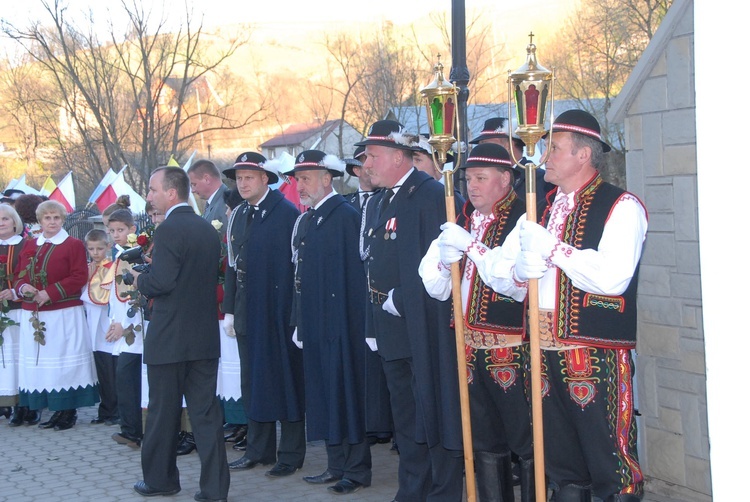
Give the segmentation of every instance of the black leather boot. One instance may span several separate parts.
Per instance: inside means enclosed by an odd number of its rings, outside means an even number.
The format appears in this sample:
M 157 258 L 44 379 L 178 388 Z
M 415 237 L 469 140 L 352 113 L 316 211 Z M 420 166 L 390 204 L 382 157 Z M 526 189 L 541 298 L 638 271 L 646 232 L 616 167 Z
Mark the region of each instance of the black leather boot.
M 76 408 L 71 410 L 64 410 L 61 415 L 54 427 L 54 430 L 57 431 L 67 430 L 73 427 L 77 420 L 77 412 Z
M 521 502 L 535 502 L 536 500 L 535 474 L 534 467 L 534 461 L 533 458 L 529 460 L 519 459 L 519 468 L 521 491 Z
M 29 410 L 27 407 L 15 406 L 13 409 L 13 414 L 9 422 L 9 426 L 16 427 L 22 425 Z
M 27 410 L 23 422 L 27 425 L 35 425 L 40 422 L 41 414 L 39 410 Z
M 13 411 L 11 407 L 5 406 L 4 407 L 0 407 L 0 416 L 4 416 L 7 420 L 10 418 Z
M 509 452 L 503 453 L 481 452 L 474 453 L 477 490 L 479 502 L 514 502 L 514 494 L 511 457 Z
M 45 422 L 39 423 L 39 428 L 47 429 L 54 428 L 57 423 L 60 419 L 63 411 L 55 411 L 49 419 Z
M 582 486 L 573 484 L 569 484 L 562 487 L 555 491 L 551 500 L 551 502 L 592 502 L 592 490 L 590 485 L 586 486 Z

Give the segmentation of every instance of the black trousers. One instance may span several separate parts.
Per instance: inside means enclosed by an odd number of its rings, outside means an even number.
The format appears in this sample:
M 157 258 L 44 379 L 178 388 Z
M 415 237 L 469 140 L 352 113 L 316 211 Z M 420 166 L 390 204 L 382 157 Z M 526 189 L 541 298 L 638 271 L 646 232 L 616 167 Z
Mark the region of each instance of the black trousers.
M 462 500 L 463 492 L 463 451 L 446 450 L 440 443 L 429 448 L 427 444 L 416 442 L 416 430 L 425 426 L 417 422 L 417 392 L 411 358 L 387 361 L 383 358 L 383 367 L 391 399 L 396 441 L 399 449 L 399 490 L 394 498 L 400 502 L 415 502 L 432 501 L 457 502 Z
M 216 394 L 218 358 L 159 365 L 148 365 L 149 405 L 145 431 L 141 451 L 141 463 L 146 484 L 162 492 L 180 488 L 179 473 L 176 460 L 176 450 L 182 410 L 182 399 L 184 394 L 201 465 L 201 471 L 199 484 L 201 492 L 209 499 L 221 499 L 227 497 L 230 479 L 223 434 L 223 420 L 221 406 Z
M 328 469 L 333 475 L 338 476 L 359 482 L 366 486 L 370 486 L 372 477 L 372 461 L 369 443 L 366 440 L 356 444 L 350 444 L 345 441 L 341 444 L 335 445 L 330 445 L 326 440 L 326 447 L 328 462 Z
M 141 369 L 142 355 L 122 352 L 118 357 L 116 375 L 117 395 L 121 430 L 123 434 L 132 438 L 142 438 L 143 432 L 141 401 L 141 384 L 142 374 Z
M 117 419 L 118 415 L 118 408 L 116 382 L 116 371 L 118 356 L 114 356 L 110 353 L 101 351 L 94 351 L 93 355 L 99 386 L 100 403 L 98 409 L 98 418 L 103 419 Z

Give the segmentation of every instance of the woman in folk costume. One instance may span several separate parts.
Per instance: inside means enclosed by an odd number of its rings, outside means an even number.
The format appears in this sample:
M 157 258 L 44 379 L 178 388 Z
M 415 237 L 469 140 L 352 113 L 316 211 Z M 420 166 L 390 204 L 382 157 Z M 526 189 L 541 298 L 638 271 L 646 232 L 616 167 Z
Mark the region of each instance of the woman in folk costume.
M 46 407 L 55 413 L 39 427 L 65 430 L 73 427 L 77 418 L 76 408 L 92 406 L 99 401 L 98 384 L 95 374 L 91 341 L 86 325 L 84 310 L 80 296 L 89 276 L 85 248 L 81 241 L 69 236 L 62 226 L 67 212 L 60 202 L 50 200 L 40 204 L 37 209 L 37 217 L 43 233 L 36 239 L 26 241 L 21 252 L 15 288 L 16 295 L 23 298 L 20 332 L 19 367 L 19 404 L 33 410 L 40 410 Z
M 101 287 L 110 289 L 109 302 L 109 315 L 111 322 L 106 335 L 106 341 L 114 343 L 113 355 L 117 356 L 116 375 L 117 402 L 120 420 L 121 432 L 113 434 L 112 438 L 116 443 L 139 447 L 143 432 L 141 405 L 141 392 L 143 337 L 143 317 L 140 305 L 140 299 L 132 284 L 128 285 L 125 277 L 133 265 L 122 259 L 123 250 L 132 246 L 127 237 L 137 232 L 132 212 L 128 209 L 119 209 L 110 214 L 108 220 L 108 228 L 113 241 L 118 248 L 118 253 L 107 277 Z
M 10 419 L 8 424 L 13 427 L 24 424 L 33 425 L 39 422 L 39 413 L 17 405 L 18 401 L 18 369 L 21 304 L 12 288 L 24 241 L 21 235 L 24 231 L 24 225 L 20 217 L 13 207 L 7 204 L 0 204 L 0 298 L 2 310 L 0 322 L 0 338 L 2 338 L 0 357 L 2 361 L 0 367 L 0 415 Z

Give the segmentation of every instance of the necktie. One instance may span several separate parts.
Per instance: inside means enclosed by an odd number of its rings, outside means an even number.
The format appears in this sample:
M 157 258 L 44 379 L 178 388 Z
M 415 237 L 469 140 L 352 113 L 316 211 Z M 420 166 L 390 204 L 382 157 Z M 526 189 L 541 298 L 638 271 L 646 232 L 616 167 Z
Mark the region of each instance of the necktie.
M 384 193 L 380 209 L 380 215 L 382 216 L 385 212 L 391 201 L 394 195 L 394 193 L 393 189 L 389 188 Z
M 360 207 L 364 207 L 371 194 L 368 192 L 363 191 L 361 200 Z

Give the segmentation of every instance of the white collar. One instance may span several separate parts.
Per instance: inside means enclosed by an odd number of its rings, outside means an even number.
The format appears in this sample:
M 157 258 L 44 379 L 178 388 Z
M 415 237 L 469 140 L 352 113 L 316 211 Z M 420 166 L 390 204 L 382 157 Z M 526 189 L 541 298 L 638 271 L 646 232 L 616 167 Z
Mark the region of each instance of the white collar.
M 337 193 L 335 189 L 333 189 L 332 192 L 327 195 L 316 204 L 313 209 L 317 210 L 329 199 L 335 195 L 337 195 Z
M 212 202 L 217 193 L 220 191 L 221 187 L 221 184 L 218 189 L 212 193 L 212 194 L 206 201 L 206 205 L 210 205 Z
M 0 245 L 15 245 L 22 241 L 22 237 L 18 234 L 11 236 L 9 239 L 5 240 L 0 240 Z
M 173 210 L 179 207 L 186 206 L 190 207 L 189 206 L 187 202 L 182 202 L 175 205 L 168 209 L 165 215 L 165 219 L 170 215 Z
M 39 235 L 36 241 L 37 246 L 42 246 L 45 242 L 49 242 L 54 245 L 59 245 L 67 239 L 69 235 L 66 230 L 61 228 L 59 232 L 50 238 L 45 238 L 43 234 Z
M 401 186 L 412 173 L 416 169 L 412 166 L 405 175 L 391 188 L 394 193 L 394 195 L 398 192 Z

